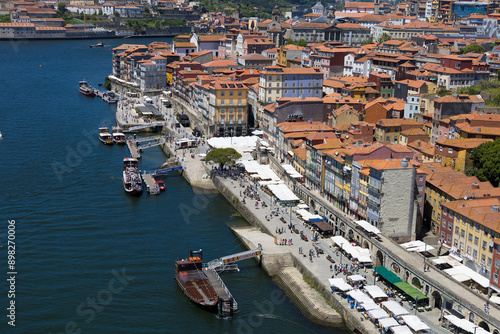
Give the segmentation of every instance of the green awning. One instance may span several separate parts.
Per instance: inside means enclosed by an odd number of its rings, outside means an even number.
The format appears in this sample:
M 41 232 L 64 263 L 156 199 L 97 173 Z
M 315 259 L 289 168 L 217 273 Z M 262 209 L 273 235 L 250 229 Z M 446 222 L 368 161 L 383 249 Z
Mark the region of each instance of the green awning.
M 383 266 L 377 266 L 379 267 L 375 267 L 375 271 L 380 275 L 387 281 L 392 284 L 394 284 L 402 281 L 397 275 Z
M 393 284 L 404 293 L 410 297 L 414 300 L 418 299 L 419 301 L 427 299 L 428 297 L 422 293 L 417 289 L 413 286 L 406 282 L 401 282 Z

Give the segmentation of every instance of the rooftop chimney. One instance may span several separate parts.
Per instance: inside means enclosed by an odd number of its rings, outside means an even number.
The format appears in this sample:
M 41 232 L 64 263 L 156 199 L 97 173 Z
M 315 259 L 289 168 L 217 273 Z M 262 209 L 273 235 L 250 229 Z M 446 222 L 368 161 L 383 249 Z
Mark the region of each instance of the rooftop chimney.
M 499 207 L 497 205 L 493 205 L 491 208 L 491 211 L 494 213 L 498 213 L 499 211 Z
M 472 189 L 479 189 L 479 184 L 477 183 L 473 183 L 472 185 Z

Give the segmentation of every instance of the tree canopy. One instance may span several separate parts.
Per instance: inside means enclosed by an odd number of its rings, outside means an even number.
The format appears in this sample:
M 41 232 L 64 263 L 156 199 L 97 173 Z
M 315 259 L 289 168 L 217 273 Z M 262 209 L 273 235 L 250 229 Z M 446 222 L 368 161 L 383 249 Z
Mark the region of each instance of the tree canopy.
M 482 181 L 490 181 L 494 187 L 498 187 L 500 183 L 500 139 L 490 142 L 483 143 L 473 150 L 472 157 L 474 168 L 474 174 Z
M 485 52 L 485 48 L 482 46 L 478 44 L 471 44 L 461 48 L 459 50 L 461 54 L 465 54 L 470 52 L 477 53 L 483 53 Z
M 391 40 L 391 36 L 389 34 L 385 33 L 382 34 L 382 35 L 377 41 L 378 44 L 381 44 L 387 41 Z
M 240 157 L 241 159 L 241 154 L 237 152 L 234 148 L 215 148 L 217 149 L 212 149 L 207 155 L 205 158 L 206 161 L 211 161 L 219 164 L 220 168 L 222 168 L 227 164 L 234 164 Z

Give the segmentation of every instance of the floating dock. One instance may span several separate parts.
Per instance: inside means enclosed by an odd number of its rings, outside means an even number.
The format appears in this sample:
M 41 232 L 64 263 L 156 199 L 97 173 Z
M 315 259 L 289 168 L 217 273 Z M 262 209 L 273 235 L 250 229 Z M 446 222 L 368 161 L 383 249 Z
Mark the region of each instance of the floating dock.
M 160 193 L 160 190 L 158 185 L 151 174 L 144 173 L 142 176 L 144 183 L 145 183 L 147 192 L 151 194 L 155 194 L 156 195 Z
M 140 153 L 137 147 L 135 142 L 131 139 L 127 139 L 126 143 L 129 149 L 131 157 L 138 159 L 142 158 L 141 157 Z

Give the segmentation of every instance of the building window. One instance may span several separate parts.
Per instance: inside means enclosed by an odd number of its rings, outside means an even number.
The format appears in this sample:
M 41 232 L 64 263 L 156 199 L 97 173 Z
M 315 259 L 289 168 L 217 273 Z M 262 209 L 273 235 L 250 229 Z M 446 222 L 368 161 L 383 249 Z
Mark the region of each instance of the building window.
M 459 234 L 459 230 L 458 226 L 456 227 L 455 228 L 455 234 L 459 235 L 457 234 Z
M 479 239 L 477 236 L 475 237 L 474 238 L 474 244 L 477 245 L 478 245 Z
M 451 231 L 452 231 L 452 224 L 450 221 L 448 224 L 448 230 Z
M 453 149 L 451 148 L 449 148 L 448 151 L 449 154 L 452 154 L 453 153 Z
M 468 235 L 468 241 L 471 242 L 472 242 L 473 238 L 473 236 L 470 232 Z
M 477 250 L 473 250 L 473 255 L 474 259 L 477 259 L 477 254 L 478 256 Z

